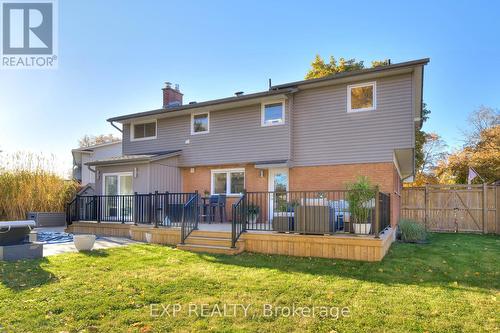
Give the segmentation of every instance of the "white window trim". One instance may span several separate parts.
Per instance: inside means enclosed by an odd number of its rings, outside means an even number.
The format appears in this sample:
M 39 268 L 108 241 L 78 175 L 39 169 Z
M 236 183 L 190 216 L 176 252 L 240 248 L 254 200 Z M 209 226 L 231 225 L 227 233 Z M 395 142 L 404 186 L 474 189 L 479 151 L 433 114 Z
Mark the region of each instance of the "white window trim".
M 192 113 L 191 116 L 191 127 L 190 125 L 191 131 L 191 135 L 208 134 L 210 130 L 210 112 L 202 112 L 198 113 Z M 198 115 L 203 115 L 206 114 L 207 116 L 207 130 L 202 132 L 195 132 L 194 129 L 194 117 Z
M 376 81 L 371 81 L 373 82 L 366 82 L 357 84 L 349 85 L 347 87 L 347 111 L 348 113 L 352 113 L 368 111 L 372 111 L 376 110 L 377 106 L 377 96 Z M 351 92 L 352 88 L 366 87 L 364 86 L 366 86 L 372 86 L 373 88 L 373 105 L 372 107 L 356 109 L 352 109 L 351 106 Z
M 214 190 L 214 174 L 221 173 L 225 173 L 227 178 L 226 179 L 226 196 L 233 197 L 238 197 L 242 195 L 242 193 L 230 193 L 231 185 L 231 179 L 230 174 L 233 173 L 238 172 L 242 172 L 244 176 L 244 189 L 246 186 L 246 173 L 244 168 L 237 168 L 233 169 L 212 169 L 211 172 L 211 187 L 210 191 L 211 195 L 215 195 Z
M 151 120 L 139 121 L 130 123 L 130 141 L 141 141 L 157 139 L 158 131 L 157 119 L 153 119 L 155 120 Z M 142 138 L 134 138 L 135 132 L 134 134 L 134 129 L 135 125 L 145 124 L 150 123 L 151 123 L 154 122 L 155 124 L 155 136 L 146 137 Z
M 120 188 L 120 176 L 131 176 L 132 178 L 132 186 L 133 184 L 133 172 L 113 172 L 111 173 L 104 173 L 101 175 L 102 183 L 102 195 L 106 195 L 105 192 L 105 177 L 108 176 L 118 176 L 118 182 L 117 187 L 118 185 L 118 191 Z
M 285 120 L 285 113 L 286 115 L 285 108 L 285 101 L 281 99 L 279 100 L 272 100 L 264 102 L 261 103 L 261 127 L 277 126 L 284 125 L 285 125 L 286 121 Z M 273 123 L 274 122 L 266 122 L 265 119 L 265 106 L 271 104 L 276 104 L 281 102 L 282 106 L 282 121 Z

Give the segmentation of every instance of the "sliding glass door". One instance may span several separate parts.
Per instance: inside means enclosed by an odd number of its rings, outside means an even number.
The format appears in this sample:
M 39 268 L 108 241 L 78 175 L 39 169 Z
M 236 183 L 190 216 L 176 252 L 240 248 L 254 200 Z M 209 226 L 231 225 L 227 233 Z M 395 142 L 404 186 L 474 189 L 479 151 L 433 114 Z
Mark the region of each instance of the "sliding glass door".
M 132 173 L 115 173 L 111 174 L 103 174 L 103 193 L 105 196 L 103 201 L 102 214 L 102 220 L 120 220 L 124 219 L 127 220 L 133 215 L 132 207 L 133 200 L 129 197 L 120 197 L 124 195 L 132 195 L 133 191 L 132 180 L 133 180 Z

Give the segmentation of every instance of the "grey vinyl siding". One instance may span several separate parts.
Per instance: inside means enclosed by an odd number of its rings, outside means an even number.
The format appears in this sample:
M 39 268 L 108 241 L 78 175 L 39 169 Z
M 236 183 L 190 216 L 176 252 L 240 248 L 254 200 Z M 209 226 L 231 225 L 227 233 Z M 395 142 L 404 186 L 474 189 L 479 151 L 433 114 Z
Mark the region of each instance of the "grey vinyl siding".
M 130 124 L 124 124 L 123 139 L 123 154 L 142 154 L 182 149 L 178 162 L 180 166 L 217 165 L 257 162 L 271 160 L 291 160 L 293 166 L 323 165 L 356 163 L 393 162 L 393 150 L 399 148 L 414 148 L 413 98 L 412 73 L 369 80 L 377 83 L 377 107 L 376 111 L 355 112 L 347 113 L 347 83 L 301 90 L 290 97 L 286 104 L 285 113 L 286 124 L 279 126 L 261 127 L 261 104 L 226 110 L 210 111 L 210 134 L 190 135 L 190 116 L 183 116 L 159 119 L 157 139 L 140 141 L 130 141 Z M 291 125 L 289 105 L 293 102 Z M 363 83 L 356 81 L 348 84 Z
M 102 194 L 102 186 L 103 174 L 107 173 L 128 172 L 133 172 L 136 167 L 137 173 L 133 180 L 132 186 L 134 192 L 143 193 L 152 193 L 156 191 L 161 192 L 182 192 L 182 177 L 180 168 L 177 167 L 178 161 L 178 157 L 174 157 L 148 163 L 104 166 L 98 167 L 101 176 L 96 182 L 96 194 Z
M 300 91 L 294 95 L 294 105 L 292 113 L 293 144 L 293 164 L 297 166 L 381 162 L 392 161 L 394 148 L 414 148 L 413 130 L 414 132 L 412 102 L 412 78 L 411 74 L 376 79 L 377 86 L 377 109 L 373 111 L 347 113 L 347 84 L 338 85 Z M 351 84 L 363 82 L 352 82 Z
M 152 192 L 156 191 L 161 192 L 182 192 L 182 178 L 181 169 L 177 167 L 178 157 L 152 162 L 150 165 L 150 191 Z
M 210 123 L 209 133 L 205 134 L 191 135 L 190 130 L 190 116 L 182 116 L 158 120 L 158 126 L 157 139 L 140 141 L 130 141 L 130 125 L 125 124 L 123 128 L 123 146 L 124 154 L 140 154 L 182 149 L 182 153 L 179 160 L 181 166 L 210 165 L 255 162 L 270 160 L 287 159 L 289 147 L 288 128 L 288 114 L 287 105 L 285 109 L 285 125 L 261 127 L 261 104 L 254 105 L 227 110 L 210 111 Z M 186 144 L 186 140 L 191 141 Z

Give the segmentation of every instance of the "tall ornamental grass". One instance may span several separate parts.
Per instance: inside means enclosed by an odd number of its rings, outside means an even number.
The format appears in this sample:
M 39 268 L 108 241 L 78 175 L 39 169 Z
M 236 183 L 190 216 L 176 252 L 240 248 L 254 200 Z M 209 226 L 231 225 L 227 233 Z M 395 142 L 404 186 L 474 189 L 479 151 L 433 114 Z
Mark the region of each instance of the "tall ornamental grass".
M 10 155 L 4 153 L 0 154 L 0 220 L 13 220 L 26 219 L 26 214 L 31 211 L 48 212 L 64 212 L 66 203 L 74 196 L 78 188 L 78 184 L 71 180 L 66 180 L 55 172 L 55 161 L 53 157 L 49 158 L 36 154 L 20 152 Z
M 406 242 L 414 243 L 425 242 L 427 239 L 427 233 L 425 227 L 413 220 L 407 219 L 401 219 L 398 226 L 400 234 L 401 241 Z

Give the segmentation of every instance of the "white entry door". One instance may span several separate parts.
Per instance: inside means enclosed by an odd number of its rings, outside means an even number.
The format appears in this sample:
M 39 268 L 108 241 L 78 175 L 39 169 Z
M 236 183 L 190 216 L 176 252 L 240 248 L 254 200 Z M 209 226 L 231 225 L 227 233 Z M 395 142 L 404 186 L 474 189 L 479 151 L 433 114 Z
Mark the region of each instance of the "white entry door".
M 113 219 L 119 220 L 123 218 L 128 218 L 132 215 L 133 199 L 129 197 L 122 198 L 121 195 L 133 195 L 132 178 L 132 173 L 114 173 L 112 174 L 103 174 L 103 193 L 105 196 L 103 200 L 102 219 L 115 220 Z
M 284 201 L 286 204 L 286 192 L 288 191 L 289 181 L 289 173 L 288 168 L 270 168 L 269 171 L 268 183 L 270 195 L 269 198 L 269 221 L 272 221 L 275 211 L 279 209 L 279 205 Z

